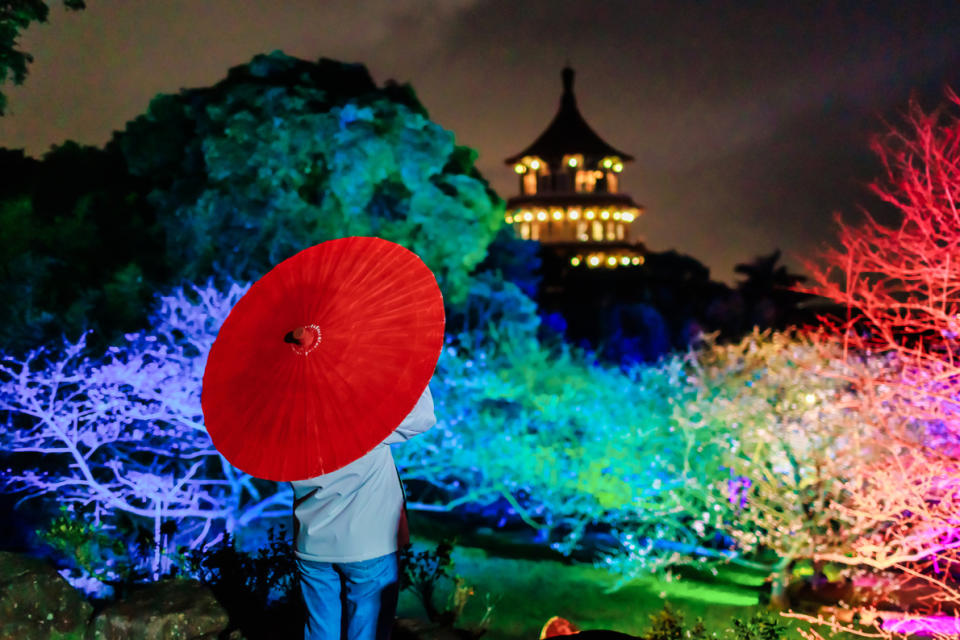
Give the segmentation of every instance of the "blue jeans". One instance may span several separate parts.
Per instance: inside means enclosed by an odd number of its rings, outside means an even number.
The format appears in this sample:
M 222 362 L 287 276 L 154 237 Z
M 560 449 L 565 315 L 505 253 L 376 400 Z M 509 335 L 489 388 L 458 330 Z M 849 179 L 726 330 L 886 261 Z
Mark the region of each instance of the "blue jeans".
M 393 626 L 399 592 L 397 552 L 360 562 L 333 563 L 296 560 L 300 575 L 301 588 L 307 612 L 304 640 L 388 640 Z

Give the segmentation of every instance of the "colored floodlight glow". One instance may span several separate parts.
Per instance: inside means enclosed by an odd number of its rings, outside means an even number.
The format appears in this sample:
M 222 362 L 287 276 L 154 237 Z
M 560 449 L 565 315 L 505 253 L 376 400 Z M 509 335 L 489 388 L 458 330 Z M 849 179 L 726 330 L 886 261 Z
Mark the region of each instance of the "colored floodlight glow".
M 934 635 L 960 635 L 960 618 L 953 616 L 940 616 L 932 615 L 906 618 L 895 618 L 891 617 L 884 620 L 882 624 L 882 629 L 900 634 L 929 636 Z

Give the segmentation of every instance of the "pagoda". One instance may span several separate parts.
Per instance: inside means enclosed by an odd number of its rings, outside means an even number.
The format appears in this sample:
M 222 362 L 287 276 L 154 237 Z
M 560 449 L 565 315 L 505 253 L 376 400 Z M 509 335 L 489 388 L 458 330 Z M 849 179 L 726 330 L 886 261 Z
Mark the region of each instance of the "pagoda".
M 523 150 L 505 160 L 518 175 L 520 194 L 506 201 L 506 222 L 513 225 L 519 237 L 540 242 L 543 247 L 570 267 L 597 268 L 635 267 L 644 263 L 644 246 L 632 236 L 631 225 L 643 212 L 643 207 L 635 203 L 628 194 L 620 192 L 620 177 L 626 163 L 631 162 L 633 157 L 609 145 L 588 125 L 578 109 L 573 91 L 574 71 L 568 67 L 562 70 L 563 91 L 558 111 L 550 124 L 536 140 Z

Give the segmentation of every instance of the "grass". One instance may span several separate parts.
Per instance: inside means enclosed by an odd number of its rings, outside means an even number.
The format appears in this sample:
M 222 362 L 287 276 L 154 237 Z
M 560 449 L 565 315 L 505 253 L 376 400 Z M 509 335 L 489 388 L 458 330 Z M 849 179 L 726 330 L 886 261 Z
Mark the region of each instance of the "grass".
M 721 633 L 728 628 L 733 617 L 747 618 L 760 608 L 758 587 L 763 578 L 737 569 L 721 570 L 718 576 L 688 574 L 684 579 L 671 581 L 650 577 L 637 579 L 616 592 L 606 593 L 617 582 L 617 576 L 586 564 L 569 564 L 555 559 L 508 557 L 481 548 L 457 546 L 453 554 L 455 572 L 475 588 L 475 594 L 465 608 L 457 626 L 469 627 L 477 623 L 485 610 L 485 595 L 490 594 L 495 604 L 486 638 L 493 640 L 532 640 L 538 638 L 540 630 L 547 619 L 556 615 L 566 618 L 583 629 L 610 629 L 639 636 L 649 627 L 651 615 L 661 610 L 666 602 L 682 615 L 687 625 L 702 617 L 709 632 Z M 401 593 L 398 614 L 402 617 L 425 617 L 422 607 L 410 592 Z M 414 537 L 415 550 L 432 547 L 434 542 Z

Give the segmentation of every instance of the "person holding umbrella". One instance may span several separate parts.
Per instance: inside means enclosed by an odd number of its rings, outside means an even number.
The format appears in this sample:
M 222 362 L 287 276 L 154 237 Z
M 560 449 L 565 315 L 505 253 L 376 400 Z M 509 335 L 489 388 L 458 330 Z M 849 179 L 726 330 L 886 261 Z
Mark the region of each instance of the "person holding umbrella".
M 344 631 L 348 640 L 382 640 L 390 637 L 398 596 L 398 549 L 408 541 L 404 495 L 389 445 L 406 441 L 437 423 L 429 383 L 442 348 L 444 323 L 443 299 L 433 274 L 417 256 L 399 245 L 377 238 L 354 237 L 328 241 L 300 252 L 274 268 L 251 287 L 230 312 L 211 349 L 203 377 L 202 405 L 206 427 L 217 450 L 234 466 L 254 477 L 291 483 L 294 491 L 294 540 L 298 571 L 307 613 L 306 640 L 339 640 Z
M 392 434 L 365 456 L 341 469 L 309 480 L 293 482 L 297 565 L 301 578 L 301 587 L 308 612 L 305 636 L 308 640 L 339 640 L 343 622 L 348 640 L 389 638 L 399 594 L 397 551 L 409 541 L 402 489 L 389 445 L 402 442 L 432 427 L 436 421 L 431 394 L 427 386 L 414 408 Z M 341 596 L 346 609 L 341 612 Z

